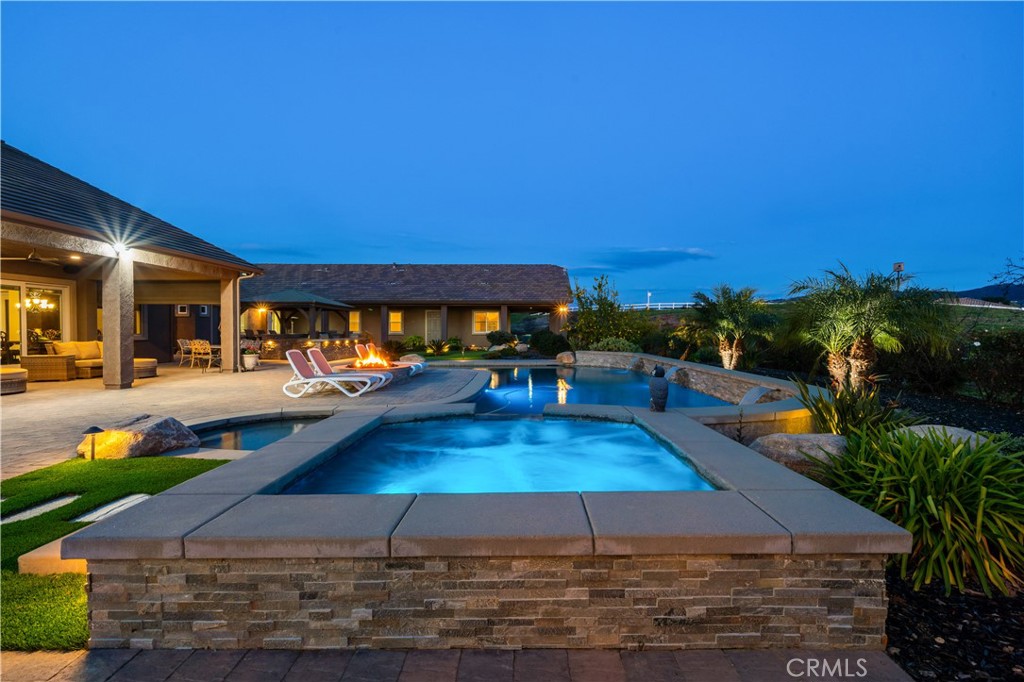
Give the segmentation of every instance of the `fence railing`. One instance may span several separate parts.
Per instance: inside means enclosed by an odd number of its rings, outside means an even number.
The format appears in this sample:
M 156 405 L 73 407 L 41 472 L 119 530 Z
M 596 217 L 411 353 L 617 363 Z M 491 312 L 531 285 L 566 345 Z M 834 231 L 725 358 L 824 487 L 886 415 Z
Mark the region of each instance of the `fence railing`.
M 649 304 L 645 303 L 625 304 L 620 304 L 622 308 L 630 310 L 654 310 L 659 311 L 692 308 L 695 304 L 692 302 L 679 302 L 657 303 L 653 302 Z M 568 306 L 569 311 L 578 311 L 578 305 L 573 303 Z

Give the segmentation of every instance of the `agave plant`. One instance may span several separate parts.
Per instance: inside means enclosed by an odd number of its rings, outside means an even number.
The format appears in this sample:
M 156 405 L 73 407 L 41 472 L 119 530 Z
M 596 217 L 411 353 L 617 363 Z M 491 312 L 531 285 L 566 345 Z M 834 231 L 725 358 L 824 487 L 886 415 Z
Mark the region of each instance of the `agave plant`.
M 426 346 L 426 352 L 429 354 L 438 355 L 442 355 L 448 352 L 450 348 L 448 341 L 437 339 L 433 339 Z

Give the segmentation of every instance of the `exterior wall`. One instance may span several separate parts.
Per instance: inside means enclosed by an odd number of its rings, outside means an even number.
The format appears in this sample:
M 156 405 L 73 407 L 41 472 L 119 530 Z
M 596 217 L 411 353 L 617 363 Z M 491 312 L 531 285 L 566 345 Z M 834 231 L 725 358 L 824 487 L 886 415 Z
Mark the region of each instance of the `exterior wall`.
M 486 311 L 500 313 L 499 306 L 454 306 L 448 305 L 447 338 L 459 337 L 464 344 L 488 345 L 485 334 L 472 334 L 472 315 L 474 311 Z M 431 310 L 440 311 L 440 306 L 396 306 L 388 305 L 388 312 L 402 311 L 405 315 L 403 334 L 389 334 L 389 338 L 402 339 L 414 335 L 422 336 L 425 341 L 430 341 L 426 333 L 426 311 Z M 381 318 L 381 305 L 372 305 L 372 311 L 365 307 L 357 307 L 361 314 L 361 332 L 370 334 L 376 342 L 380 340 Z
M 882 649 L 886 604 L 883 555 L 666 555 L 656 556 L 511 557 L 447 557 L 356 559 L 89 560 L 89 599 L 90 647 L 175 648 L 455 648 L 563 647 L 572 648 L 775 648 Z

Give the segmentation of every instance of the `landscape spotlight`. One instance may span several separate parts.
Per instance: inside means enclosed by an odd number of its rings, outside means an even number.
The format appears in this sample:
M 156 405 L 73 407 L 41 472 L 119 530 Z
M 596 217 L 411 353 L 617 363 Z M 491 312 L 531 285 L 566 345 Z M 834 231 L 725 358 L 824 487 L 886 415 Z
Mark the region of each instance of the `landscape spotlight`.
M 105 431 L 103 428 L 94 425 L 87 428 L 82 434 L 90 437 L 91 445 L 91 453 L 90 460 L 95 460 L 95 443 L 96 435 Z

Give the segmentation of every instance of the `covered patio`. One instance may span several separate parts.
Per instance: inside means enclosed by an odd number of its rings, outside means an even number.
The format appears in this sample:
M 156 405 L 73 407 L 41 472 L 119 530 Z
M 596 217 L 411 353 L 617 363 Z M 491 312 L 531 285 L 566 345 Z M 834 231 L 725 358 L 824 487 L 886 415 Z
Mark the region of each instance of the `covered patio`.
M 201 326 L 210 340 L 223 343 L 224 368 L 238 371 L 239 280 L 262 272 L 258 267 L 5 143 L 2 147 L 2 219 L 3 287 L 0 305 L 0 330 L 4 335 L 3 362 L 12 366 L 27 356 L 56 355 L 53 342 L 101 341 L 102 386 L 109 389 L 131 388 L 135 380 L 135 357 L 146 357 L 161 361 L 171 360 L 185 318 L 195 318 L 194 337 Z

